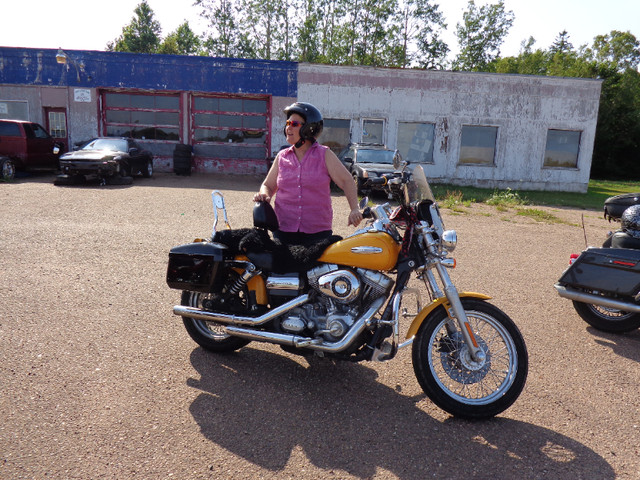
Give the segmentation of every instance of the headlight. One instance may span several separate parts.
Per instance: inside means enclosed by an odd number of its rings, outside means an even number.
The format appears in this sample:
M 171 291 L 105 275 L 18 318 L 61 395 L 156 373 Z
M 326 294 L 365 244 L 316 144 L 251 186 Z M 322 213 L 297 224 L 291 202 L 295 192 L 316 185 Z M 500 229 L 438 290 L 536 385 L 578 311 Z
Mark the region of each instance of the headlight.
M 442 245 L 448 252 L 452 252 L 455 250 L 457 243 L 457 234 L 455 230 L 445 230 L 442 235 Z
M 362 178 L 369 178 L 369 174 L 366 170 L 362 170 Z

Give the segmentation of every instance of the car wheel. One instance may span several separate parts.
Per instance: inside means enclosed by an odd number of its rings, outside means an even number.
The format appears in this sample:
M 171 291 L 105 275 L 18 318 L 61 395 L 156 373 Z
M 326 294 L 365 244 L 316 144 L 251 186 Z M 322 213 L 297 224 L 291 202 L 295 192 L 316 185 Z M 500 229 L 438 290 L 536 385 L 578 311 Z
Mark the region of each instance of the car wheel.
M 143 177 L 147 178 L 151 178 L 153 174 L 153 164 L 152 160 L 148 160 L 146 164 L 145 168 L 143 168 L 142 173 Z
M 13 181 L 15 177 L 15 166 L 12 160 L 6 158 L 2 158 L 4 159 L 0 159 L 0 169 L 1 179 L 5 181 Z

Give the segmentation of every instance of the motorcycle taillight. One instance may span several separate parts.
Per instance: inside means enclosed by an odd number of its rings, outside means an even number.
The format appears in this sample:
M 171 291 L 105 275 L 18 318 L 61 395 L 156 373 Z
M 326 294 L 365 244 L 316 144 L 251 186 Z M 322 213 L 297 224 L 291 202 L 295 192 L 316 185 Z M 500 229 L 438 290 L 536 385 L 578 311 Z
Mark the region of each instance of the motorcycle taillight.
M 571 253 L 570 258 L 569 265 L 572 265 L 575 260 L 579 257 L 579 254 L 574 254 L 576 253 L 572 254 Z

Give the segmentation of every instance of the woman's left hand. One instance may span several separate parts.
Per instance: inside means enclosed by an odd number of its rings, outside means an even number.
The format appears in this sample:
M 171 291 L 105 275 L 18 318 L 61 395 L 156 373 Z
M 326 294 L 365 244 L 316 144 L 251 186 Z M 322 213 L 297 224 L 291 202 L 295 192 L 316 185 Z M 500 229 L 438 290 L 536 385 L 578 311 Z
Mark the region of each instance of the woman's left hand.
M 350 225 L 357 226 L 361 222 L 363 218 L 362 214 L 359 209 L 355 209 L 350 212 L 348 219 L 348 226 Z

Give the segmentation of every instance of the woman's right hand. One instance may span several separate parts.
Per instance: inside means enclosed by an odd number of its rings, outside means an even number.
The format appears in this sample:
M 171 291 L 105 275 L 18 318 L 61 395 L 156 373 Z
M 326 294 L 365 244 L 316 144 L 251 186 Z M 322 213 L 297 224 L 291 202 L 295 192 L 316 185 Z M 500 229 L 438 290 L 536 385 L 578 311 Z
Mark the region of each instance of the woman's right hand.
M 259 192 L 254 195 L 253 200 L 255 202 L 261 202 L 263 201 L 268 203 L 270 202 L 270 198 L 267 194 L 260 192 Z

